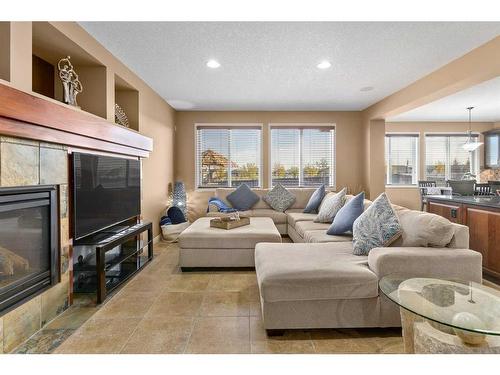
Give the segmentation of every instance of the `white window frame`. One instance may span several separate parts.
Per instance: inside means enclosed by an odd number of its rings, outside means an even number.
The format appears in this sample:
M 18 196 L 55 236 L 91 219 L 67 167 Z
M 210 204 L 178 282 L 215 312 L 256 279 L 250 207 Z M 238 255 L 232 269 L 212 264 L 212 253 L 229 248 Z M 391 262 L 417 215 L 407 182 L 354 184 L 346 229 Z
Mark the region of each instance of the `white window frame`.
M 297 128 L 318 128 L 323 127 L 330 128 L 334 128 L 333 150 L 332 154 L 333 160 L 333 171 L 329 179 L 333 179 L 333 184 L 328 187 L 336 191 L 336 183 L 337 181 L 336 174 L 337 170 L 336 165 L 337 156 L 336 158 L 337 148 L 336 142 L 337 140 L 337 130 L 336 123 L 307 123 L 268 123 L 268 161 L 269 169 L 268 171 L 269 185 L 271 189 L 273 187 L 272 170 L 272 128 L 285 127 L 292 128 L 296 127 Z M 302 168 L 299 168 L 299 186 L 296 188 L 302 188 L 301 182 L 303 181 L 303 172 Z M 302 135 L 300 138 L 300 144 L 299 155 L 300 162 L 302 165 Z
M 260 130 L 260 157 L 259 174 L 258 179 L 259 179 L 257 188 L 261 188 L 263 183 L 263 167 L 264 163 L 263 156 L 264 158 L 263 149 L 263 136 L 264 132 L 263 127 L 263 123 L 194 123 L 194 147 L 195 169 L 195 182 L 196 190 L 213 190 L 217 188 L 213 187 L 208 187 L 200 186 L 200 180 L 199 167 L 200 167 L 198 151 L 198 128 L 202 127 L 205 128 L 209 127 L 220 128 L 254 128 L 258 127 Z M 231 167 L 229 164 L 228 182 L 228 186 L 220 188 L 231 188 L 232 178 L 231 171 Z M 229 152 L 230 154 L 230 147 Z
M 386 132 L 385 135 L 390 135 L 395 136 L 401 135 L 402 136 L 416 136 L 417 140 L 416 155 L 416 184 L 388 184 L 388 165 L 386 166 L 385 171 L 385 186 L 390 188 L 407 187 L 418 187 L 418 182 L 420 178 L 420 170 L 421 166 L 420 151 L 421 146 L 420 133 L 418 132 Z M 385 146 L 385 136 L 384 137 L 384 148 Z M 384 158 L 385 159 L 385 149 L 384 151 Z M 384 164 L 387 161 L 384 160 Z
M 426 163 L 427 158 L 426 147 L 427 145 L 426 138 L 428 135 L 433 136 L 463 136 L 469 134 L 466 132 L 424 132 L 424 139 L 423 146 L 424 150 L 423 155 L 423 173 L 426 180 L 428 179 L 427 174 L 427 161 Z M 474 169 L 477 175 L 480 173 L 480 159 L 479 148 L 474 152 L 477 152 L 474 165 Z M 445 181 L 450 180 L 450 168 L 445 168 Z M 450 166 L 449 161 L 449 148 L 448 148 L 446 154 L 446 165 Z M 480 132 L 472 132 L 471 134 L 478 137 L 478 142 L 480 142 Z M 447 147 L 449 147 L 449 142 L 447 143 Z

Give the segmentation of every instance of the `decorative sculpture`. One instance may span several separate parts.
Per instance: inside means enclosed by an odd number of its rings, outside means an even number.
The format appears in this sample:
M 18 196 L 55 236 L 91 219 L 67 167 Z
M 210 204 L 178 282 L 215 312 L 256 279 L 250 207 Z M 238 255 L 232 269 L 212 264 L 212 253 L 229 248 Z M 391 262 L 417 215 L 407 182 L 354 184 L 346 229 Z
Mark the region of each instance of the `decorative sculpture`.
M 117 104 L 115 104 L 115 123 L 124 126 L 128 128 L 129 126 L 129 121 L 127 116 L 122 108 Z
M 58 63 L 59 76 L 62 82 L 64 94 L 63 98 L 63 102 L 70 105 L 78 107 L 76 96 L 84 90 L 78 76 L 74 70 L 73 66 L 70 61 L 70 55 L 65 58 L 61 59 Z

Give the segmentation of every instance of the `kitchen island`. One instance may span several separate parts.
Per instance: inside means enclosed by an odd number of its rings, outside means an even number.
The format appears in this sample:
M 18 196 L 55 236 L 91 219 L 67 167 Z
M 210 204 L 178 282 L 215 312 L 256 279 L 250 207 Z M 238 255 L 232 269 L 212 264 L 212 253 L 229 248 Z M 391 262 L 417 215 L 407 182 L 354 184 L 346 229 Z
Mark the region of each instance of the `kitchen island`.
M 428 212 L 440 215 L 456 223 L 468 226 L 470 238 L 470 248 L 479 252 L 483 255 L 483 269 L 485 274 L 492 276 L 496 278 L 500 278 L 500 197 L 474 196 L 448 196 L 439 195 L 435 196 L 426 196 L 428 202 L 427 207 Z

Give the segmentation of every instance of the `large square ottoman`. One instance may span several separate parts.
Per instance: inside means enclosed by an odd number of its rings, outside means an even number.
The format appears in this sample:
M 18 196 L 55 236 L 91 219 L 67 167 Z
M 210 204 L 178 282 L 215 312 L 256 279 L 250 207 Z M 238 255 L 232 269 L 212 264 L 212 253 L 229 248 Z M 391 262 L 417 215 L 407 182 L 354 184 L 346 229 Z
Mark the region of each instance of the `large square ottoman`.
M 183 270 L 186 269 L 200 267 L 255 267 L 254 254 L 256 244 L 263 242 L 281 243 L 281 236 L 271 218 L 263 217 L 251 217 L 249 225 L 228 230 L 210 227 L 210 217 L 205 217 L 197 220 L 188 228 L 182 232 L 178 239 L 180 250 L 180 257 L 179 264 Z

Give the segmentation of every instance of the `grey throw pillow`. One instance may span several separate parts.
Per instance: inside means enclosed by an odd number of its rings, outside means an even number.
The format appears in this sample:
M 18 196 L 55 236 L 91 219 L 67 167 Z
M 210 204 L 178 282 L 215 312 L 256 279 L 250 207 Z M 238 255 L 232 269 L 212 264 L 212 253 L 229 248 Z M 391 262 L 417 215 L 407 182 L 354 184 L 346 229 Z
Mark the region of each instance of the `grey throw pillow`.
M 236 210 L 243 211 L 250 210 L 260 199 L 258 195 L 250 189 L 247 184 L 242 183 L 237 189 L 231 193 L 227 195 L 226 199 L 231 203 L 232 207 L 238 209 Z
M 283 212 L 287 209 L 292 206 L 296 199 L 296 197 L 284 187 L 279 183 L 275 187 L 262 197 L 263 200 L 276 211 Z
M 353 227 L 353 255 L 368 255 L 372 248 L 389 246 L 393 242 L 401 236 L 402 228 L 395 212 L 390 202 L 385 193 L 382 193 L 354 222 Z
M 345 202 L 346 198 L 346 188 L 344 188 L 336 194 L 330 195 L 326 195 L 321 204 L 318 215 L 314 220 L 314 222 L 321 223 L 331 223 L 339 210 L 341 209 Z

